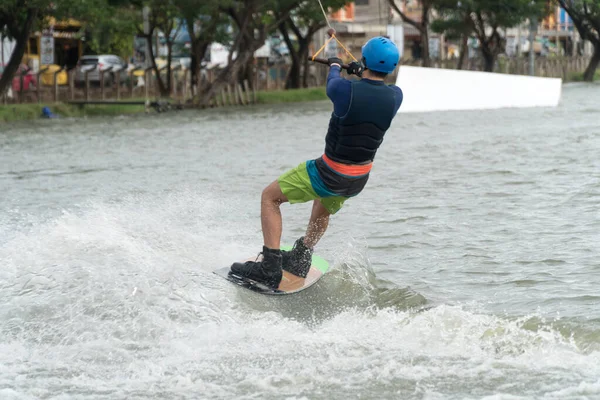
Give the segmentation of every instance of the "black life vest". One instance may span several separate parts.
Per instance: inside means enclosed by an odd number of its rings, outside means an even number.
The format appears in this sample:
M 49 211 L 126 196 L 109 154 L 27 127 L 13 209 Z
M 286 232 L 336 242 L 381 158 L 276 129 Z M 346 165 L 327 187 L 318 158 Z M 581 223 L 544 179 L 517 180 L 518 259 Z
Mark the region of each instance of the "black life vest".
M 342 116 L 338 116 L 332 113 L 326 138 L 325 154 L 331 159 L 337 162 L 349 164 L 362 164 L 372 162 L 388 128 L 395 114 L 396 98 L 395 91 L 381 81 L 363 80 L 352 82 L 352 95 L 348 112 Z

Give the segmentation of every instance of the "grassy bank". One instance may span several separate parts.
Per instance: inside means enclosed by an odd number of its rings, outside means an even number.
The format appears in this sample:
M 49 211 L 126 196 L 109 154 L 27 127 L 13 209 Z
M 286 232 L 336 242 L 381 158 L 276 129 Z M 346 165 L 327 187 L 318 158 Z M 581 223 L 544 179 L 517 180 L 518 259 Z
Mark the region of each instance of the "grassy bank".
M 61 117 L 105 116 L 112 116 L 145 112 L 144 105 L 87 105 L 84 107 L 60 103 L 47 105 L 51 111 Z M 0 105 L 0 123 L 28 120 L 40 119 L 42 114 L 42 108 L 46 105 L 40 104 L 18 104 L 16 105 Z
M 568 78 L 567 82 L 583 82 L 583 78 L 584 74 L 583 72 L 579 73 L 571 73 Z M 594 75 L 594 81 L 600 80 L 600 70 L 597 70 Z
M 262 104 L 270 104 L 290 102 L 298 102 L 311 101 L 326 100 L 327 98 L 325 90 L 325 87 L 314 87 L 316 88 L 295 89 L 289 90 L 267 91 L 261 91 L 257 92 L 257 103 Z
M 87 105 L 83 107 L 61 103 L 47 105 L 53 113 L 63 117 L 106 116 L 115 116 L 119 115 L 141 113 L 145 111 L 144 106 L 130 105 Z M 291 90 L 269 91 L 261 91 L 257 93 L 257 104 L 273 104 L 291 102 L 297 102 L 323 100 L 327 99 L 324 87 Z M 18 104 L 16 105 L 0 105 L 0 124 L 10 122 L 41 119 L 42 109 L 45 105 L 41 104 Z

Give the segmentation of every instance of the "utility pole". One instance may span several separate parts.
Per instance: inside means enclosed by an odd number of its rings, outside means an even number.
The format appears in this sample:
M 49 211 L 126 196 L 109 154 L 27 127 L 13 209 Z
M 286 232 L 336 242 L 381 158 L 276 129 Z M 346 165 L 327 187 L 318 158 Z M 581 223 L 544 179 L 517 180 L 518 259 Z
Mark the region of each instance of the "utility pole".
M 535 38 L 537 31 L 537 17 L 532 17 L 530 21 L 529 40 L 529 75 L 534 77 L 535 73 L 535 57 L 534 44 Z
M 516 55 L 519 59 L 520 58 L 522 53 L 521 36 L 521 24 L 519 24 L 517 30 L 517 38 L 516 51 Z

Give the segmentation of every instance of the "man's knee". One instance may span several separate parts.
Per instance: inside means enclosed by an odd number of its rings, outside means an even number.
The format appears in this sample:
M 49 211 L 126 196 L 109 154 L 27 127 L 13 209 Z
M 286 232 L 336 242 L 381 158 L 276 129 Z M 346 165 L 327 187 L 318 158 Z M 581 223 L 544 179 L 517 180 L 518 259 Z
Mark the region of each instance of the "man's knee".
M 278 205 L 288 200 L 283 194 L 277 181 L 275 181 L 269 185 L 263 190 L 261 198 L 263 202 L 272 203 Z

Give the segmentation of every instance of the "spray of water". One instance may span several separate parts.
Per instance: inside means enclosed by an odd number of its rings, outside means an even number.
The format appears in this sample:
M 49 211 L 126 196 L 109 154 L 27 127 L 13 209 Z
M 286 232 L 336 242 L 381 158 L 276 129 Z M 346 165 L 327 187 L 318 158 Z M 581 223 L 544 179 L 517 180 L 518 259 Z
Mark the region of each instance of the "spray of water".
M 162 197 L 132 196 L 118 201 L 93 203 L 79 212 L 65 212 L 62 216 L 19 232 L 0 247 L 0 295 L 4 300 L 0 311 L 0 398 L 50 398 L 58 393 L 78 398 L 303 398 L 348 398 L 360 393 L 365 397 L 438 398 L 482 398 L 502 393 L 508 396 L 528 395 L 555 398 L 600 396 L 598 339 L 578 338 L 532 316 L 510 319 L 488 315 L 473 305 L 432 305 L 416 291 L 379 279 L 371 268 L 364 242 L 350 239 L 327 254 L 334 269 L 315 286 L 301 294 L 274 299 L 242 289 L 211 273 L 214 269 L 255 252 L 256 218 L 246 218 L 243 204 L 225 203 L 193 191 L 183 191 Z

